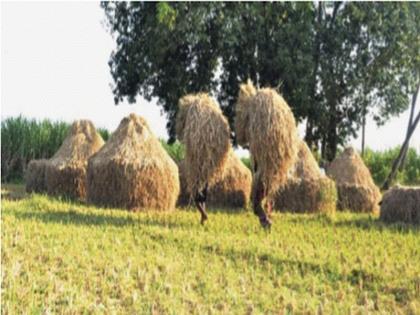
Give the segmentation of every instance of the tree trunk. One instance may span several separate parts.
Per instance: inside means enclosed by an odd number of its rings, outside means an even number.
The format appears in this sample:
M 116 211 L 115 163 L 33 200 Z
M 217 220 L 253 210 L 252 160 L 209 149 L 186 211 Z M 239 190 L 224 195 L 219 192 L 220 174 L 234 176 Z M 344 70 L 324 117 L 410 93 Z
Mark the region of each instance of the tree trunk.
M 364 157 L 365 149 L 365 135 L 366 119 L 366 113 L 364 109 L 364 111 L 362 125 L 362 139 L 361 150 L 361 154 L 362 158 Z
M 328 128 L 326 138 L 325 157 L 328 162 L 330 162 L 335 158 L 337 151 L 338 144 L 337 137 L 337 121 L 336 117 L 337 113 L 336 113 L 335 109 L 331 111 L 330 116 Z
M 420 110 L 416 118 L 410 127 L 405 140 L 402 147 L 401 148 L 398 156 L 394 161 L 391 171 L 384 183 L 382 187 L 383 190 L 387 190 L 390 186 L 396 175 L 397 171 L 402 159 L 403 152 L 407 150 L 408 149 L 409 141 L 416 128 L 418 123 L 420 119 Z
M 413 94 L 412 99 L 410 114 L 409 120 L 407 128 L 406 136 L 406 138 L 408 134 L 410 129 L 413 122 L 413 118 L 416 104 L 418 94 L 420 89 L 420 84 L 417 88 L 415 93 Z M 402 156 L 400 165 L 399 170 L 400 171 L 402 171 L 404 167 L 405 162 L 408 149 L 408 146 L 404 151 Z

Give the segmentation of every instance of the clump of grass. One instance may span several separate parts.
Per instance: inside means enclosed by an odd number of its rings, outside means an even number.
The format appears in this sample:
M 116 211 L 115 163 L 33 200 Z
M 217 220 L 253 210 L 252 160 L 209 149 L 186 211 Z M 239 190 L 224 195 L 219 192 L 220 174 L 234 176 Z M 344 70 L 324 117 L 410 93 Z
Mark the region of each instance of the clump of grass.
M 2 311 L 9 314 L 34 313 L 166 313 L 174 314 L 197 313 L 227 313 L 231 314 L 260 313 L 314 313 L 321 311 L 326 314 L 373 313 L 408 313 L 420 309 L 419 297 L 420 269 L 420 229 L 406 225 L 386 225 L 377 220 L 375 215 L 338 212 L 334 221 L 326 217 L 303 214 L 274 214 L 274 223 L 271 233 L 262 231 L 251 212 L 232 213 L 223 210 L 210 212 L 211 219 L 205 227 L 199 225 L 196 211 L 182 210 L 170 213 L 130 213 L 116 209 L 102 209 L 32 193 L 14 201 L 2 198 Z M 6 186 L 1 191 L 16 190 L 19 186 Z

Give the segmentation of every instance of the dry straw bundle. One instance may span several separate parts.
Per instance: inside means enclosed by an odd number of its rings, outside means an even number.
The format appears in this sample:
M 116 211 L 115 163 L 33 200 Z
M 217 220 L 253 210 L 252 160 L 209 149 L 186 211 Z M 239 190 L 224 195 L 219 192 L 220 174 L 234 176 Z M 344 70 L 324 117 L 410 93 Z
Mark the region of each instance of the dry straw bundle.
M 173 210 L 179 194 L 179 185 L 178 170 L 176 165 L 164 149 L 149 127 L 144 118 L 131 114 L 122 120 L 119 126 L 108 141 L 99 152 L 89 159 L 87 182 L 87 198 L 89 202 L 103 206 L 124 208 L 135 211 L 142 209 L 165 210 Z
M 392 223 L 393 222 L 402 222 L 420 225 L 420 187 L 411 187 L 395 186 L 385 193 L 382 200 L 381 204 L 380 213 L 380 219 L 386 222 Z
M 203 189 L 207 185 L 211 187 L 222 177 L 223 173 L 224 165 L 227 159 L 230 148 L 230 131 L 229 126 L 218 105 L 210 96 L 204 93 L 192 94 L 182 97 L 179 102 L 179 109 L 176 120 L 176 132 L 179 139 L 185 146 L 185 163 L 189 166 L 185 169 L 186 187 L 188 194 L 193 194 Z
M 42 193 L 46 192 L 45 171 L 48 160 L 44 159 L 38 160 L 31 160 L 28 164 L 25 174 L 26 192 L 30 193 L 33 192 L 38 193 Z
M 226 208 L 243 208 L 247 207 L 250 198 L 252 178 L 251 172 L 234 153 L 233 150 L 230 150 L 223 172 L 222 176 L 208 191 L 207 200 L 209 207 Z M 179 169 L 181 188 L 181 193 L 178 202 L 179 205 L 188 205 L 192 202 L 192 197 L 188 192 L 186 186 L 186 179 L 185 175 L 187 166 L 184 160 L 179 163 Z
M 292 112 L 283 98 L 274 89 L 266 88 L 256 90 L 252 83 L 248 80 L 247 84 L 240 85 L 240 90 L 236 107 L 235 130 L 237 138 L 239 144 L 245 147 L 249 147 L 254 165 L 257 164 L 257 171 L 254 176 L 260 179 L 268 190 L 269 195 L 274 193 L 286 182 L 289 169 L 293 166 L 297 153 L 297 147 L 298 141 L 296 123 Z
M 378 204 L 381 197 L 380 191 L 374 183 L 369 170 L 366 166 L 361 158 L 353 148 L 349 147 L 344 150 L 341 155 L 335 158 L 334 160 L 327 169 L 327 174 L 336 182 L 338 194 L 338 208 L 341 210 L 351 210 L 357 212 L 372 212 L 376 213 L 379 209 Z
M 60 148 L 46 165 L 45 173 L 45 177 L 47 192 L 52 195 L 63 195 L 71 198 L 84 199 L 86 195 L 86 171 L 88 158 L 96 152 L 103 146 L 104 142 L 100 135 L 97 132 L 92 122 L 87 120 L 81 120 L 73 123 L 68 134 Z
M 291 171 L 288 175 L 288 179 L 285 186 L 278 191 L 274 199 L 274 208 L 283 211 L 333 214 L 336 209 L 337 193 L 334 181 L 322 174 L 315 159 L 305 142 L 301 141 L 299 145 L 298 157 Z

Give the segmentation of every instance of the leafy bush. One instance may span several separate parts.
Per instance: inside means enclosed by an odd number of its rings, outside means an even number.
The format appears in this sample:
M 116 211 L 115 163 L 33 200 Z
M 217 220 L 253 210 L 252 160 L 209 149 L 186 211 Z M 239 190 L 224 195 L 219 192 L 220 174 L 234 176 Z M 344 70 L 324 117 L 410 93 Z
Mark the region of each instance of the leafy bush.
M 367 166 L 370 170 L 375 183 L 379 186 L 381 186 L 390 172 L 392 167 L 393 162 L 398 155 L 401 147 L 396 147 L 394 148 L 382 151 L 374 151 L 370 149 L 367 149 L 363 158 Z M 409 148 L 403 170 L 398 172 L 395 181 L 406 185 L 420 185 L 420 152 L 418 152 L 413 148 Z
M 166 141 L 162 139 L 160 139 L 161 144 L 175 162 L 179 162 L 184 158 L 185 154 L 185 150 L 183 145 L 177 141 L 175 143 L 171 144 L 166 143 Z

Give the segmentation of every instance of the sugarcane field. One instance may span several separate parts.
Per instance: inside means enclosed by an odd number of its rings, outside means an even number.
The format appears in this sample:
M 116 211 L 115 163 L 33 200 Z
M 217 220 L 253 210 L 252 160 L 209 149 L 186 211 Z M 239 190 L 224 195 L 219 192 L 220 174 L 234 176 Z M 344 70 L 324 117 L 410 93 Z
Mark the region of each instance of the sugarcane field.
M 1 2 L 1 314 L 420 314 L 420 2 L 53 2 Z

